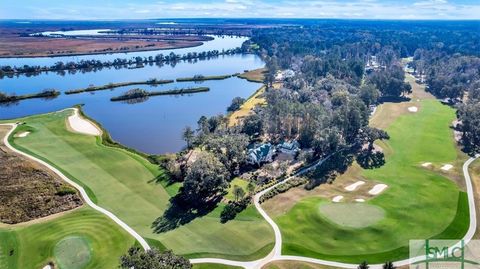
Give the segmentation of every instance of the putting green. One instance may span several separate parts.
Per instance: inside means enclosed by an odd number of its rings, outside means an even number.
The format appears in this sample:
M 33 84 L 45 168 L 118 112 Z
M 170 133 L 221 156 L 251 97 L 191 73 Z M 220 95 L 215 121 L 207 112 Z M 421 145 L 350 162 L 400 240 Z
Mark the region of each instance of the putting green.
M 384 218 L 385 212 L 381 207 L 373 205 L 362 203 L 324 203 L 319 205 L 319 213 L 330 221 L 338 225 L 343 226 L 349 228 L 363 228 L 371 225 L 376 223 Z
M 247 260 L 263 257 L 272 249 L 274 237 L 272 229 L 254 208 L 250 208 L 239 214 L 236 219 L 221 225 L 219 217 L 224 205 L 221 205 L 209 214 L 169 232 L 158 234 L 154 233 L 151 226 L 155 219 L 162 215 L 169 204 L 169 199 L 178 189 L 178 184 L 169 186 L 161 178 L 165 177 L 163 170 L 137 155 L 118 148 L 107 147 L 101 144 L 100 138 L 70 132 L 66 128 L 65 120 L 73 112 L 69 110 L 60 112 L 34 116 L 21 119 L 27 124 L 18 128 L 19 133 L 26 127 L 33 131 L 27 137 L 21 138 L 10 137 L 11 143 L 19 149 L 44 160 L 61 170 L 64 174 L 84 187 L 94 202 L 112 212 L 141 235 L 155 245 L 171 249 L 177 254 L 189 257 L 214 257 Z
M 354 263 L 359 263 L 366 260 L 370 263 L 382 263 L 386 261 L 408 258 L 408 245 L 410 239 L 425 239 L 429 238 L 454 239 L 461 239 L 468 229 L 469 221 L 467 194 L 461 191 L 455 182 L 434 171 L 423 168 L 420 164 L 426 161 L 436 164 L 455 163 L 457 158 L 457 151 L 450 126 L 455 117 L 455 111 L 435 100 L 423 100 L 414 104 L 420 107 L 418 113 L 410 113 L 399 116 L 387 129 L 391 139 L 385 142 L 386 156 L 386 164 L 381 168 L 361 171 L 361 176 L 389 186 L 384 192 L 364 203 L 381 208 L 385 211 L 384 218 L 366 227 L 353 229 L 339 225 L 318 215 L 318 205 L 326 200 L 316 197 L 309 197 L 299 201 L 287 213 L 276 218 L 282 232 L 283 240 L 283 253 L 287 255 L 298 255 Z M 357 216 L 359 222 L 363 218 L 370 218 L 370 216 Z M 384 111 L 383 117 L 389 117 L 388 111 Z
M 75 269 L 117 268 L 119 264 L 119 257 L 127 252 L 128 248 L 135 244 L 135 240 L 115 223 L 104 215 L 88 207 L 83 207 L 50 220 L 45 220 L 37 223 L 23 224 L 0 229 L 0 269 L 18 269 L 22 268 L 35 269 L 42 268 L 48 263 L 52 261 L 61 268 Z
M 57 243 L 54 249 L 54 256 L 58 265 L 60 269 L 80 269 L 84 268 L 88 264 L 91 259 L 90 247 L 88 242 L 85 237 L 77 236 L 70 236 L 63 239 Z

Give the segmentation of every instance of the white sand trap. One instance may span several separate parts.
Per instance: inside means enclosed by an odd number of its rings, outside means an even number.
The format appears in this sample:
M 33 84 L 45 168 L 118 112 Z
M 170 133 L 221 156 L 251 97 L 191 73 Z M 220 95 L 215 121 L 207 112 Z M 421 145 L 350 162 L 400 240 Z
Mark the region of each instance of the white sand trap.
M 356 188 L 366 183 L 363 181 L 358 181 L 350 185 L 345 187 L 345 190 L 349 191 L 353 191 L 357 189 Z
M 23 132 L 16 135 L 16 136 L 21 138 L 25 137 L 31 133 L 27 131 L 28 132 Z
M 365 200 L 360 198 L 355 199 L 356 202 L 360 202 L 361 203 L 365 202 Z
M 385 184 L 378 184 L 374 186 L 368 193 L 371 195 L 377 195 L 384 191 L 388 186 Z
M 418 108 L 414 106 L 410 107 L 407 109 L 411 112 L 415 112 L 414 113 L 418 111 Z
M 78 109 L 73 110 L 75 111 L 73 115 L 68 117 L 68 122 L 71 128 L 75 131 L 84 134 L 90 135 L 97 136 L 101 134 L 101 131 L 94 124 L 87 120 L 79 116 Z
M 453 169 L 453 165 L 449 164 L 446 164 L 442 166 L 441 169 L 445 171 L 449 171 L 452 167 Z
M 429 162 L 426 162 L 422 164 L 423 167 L 427 167 L 431 165 L 433 163 Z
M 343 198 L 343 196 L 339 195 L 340 196 L 336 196 L 331 200 L 336 203 L 340 202 Z

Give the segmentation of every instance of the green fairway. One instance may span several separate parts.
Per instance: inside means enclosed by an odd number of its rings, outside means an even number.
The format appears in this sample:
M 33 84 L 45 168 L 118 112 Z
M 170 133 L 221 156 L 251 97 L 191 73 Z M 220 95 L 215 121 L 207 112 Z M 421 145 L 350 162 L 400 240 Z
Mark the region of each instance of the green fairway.
M 121 229 L 110 219 L 88 207 L 84 207 L 56 218 L 33 224 L 24 224 L 6 228 L 0 228 L 0 268 L 11 269 L 21 268 L 30 269 L 38 269 L 53 261 L 60 268 L 76 269 L 85 268 L 116 268 L 119 263 L 119 257 L 125 253 L 134 243 L 135 239 Z
M 60 268 L 71 269 L 79 269 L 84 268 L 86 264 L 90 261 L 91 257 L 90 247 L 88 242 L 85 237 L 74 236 L 70 236 L 63 239 L 57 243 L 54 249 L 54 255 L 56 262 Z
M 353 228 L 360 228 L 367 227 L 375 223 L 384 218 L 384 210 L 380 207 L 368 204 L 360 203 L 324 203 L 319 206 L 319 211 L 320 217 L 324 216 L 328 220 L 338 225 Z
M 112 212 L 152 243 L 172 250 L 176 253 L 190 257 L 226 257 L 240 259 L 258 258 L 270 251 L 273 243 L 273 233 L 270 227 L 253 208 L 239 214 L 237 219 L 224 224 L 220 223 L 219 218 L 221 206 L 208 215 L 167 233 L 157 234 L 153 233 L 151 226 L 154 220 L 163 214 L 169 203 L 170 196 L 178 189 L 178 185 L 169 186 L 166 190 L 164 182 L 159 182 L 158 178 L 163 176 L 163 171 L 143 158 L 137 155 L 118 148 L 107 147 L 101 144 L 100 138 L 93 137 L 70 132 L 66 129 L 65 120 L 72 110 L 29 117 L 23 120 L 28 124 L 20 128 L 30 128 L 33 132 L 25 138 L 19 138 L 9 137 L 13 144 L 20 149 L 45 160 L 60 169 L 68 176 L 84 186 L 93 200 L 99 205 Z
M 323 203 L 332 203 L 325 199 L 314 197 L 305 198 L 295 205 L 290 211 L 276 219 L 282 231 L 284 241 L 283 254 L 292 255 L 301 255 L 347 262 L 358 263 L 366 260 L 371 263 L 382 263 L 388 260 L 394 260 L 408 257 L 408 240 L 429 238 L 458 239 L 462 238 L 468 228 L 469 219 L 467 197 L 454 182 L 444 177 L 440 173 L 421 167 L 422 162 L 430 162 L 438 166 L 448 162 L 454 164 L 457 157 L 452 131 L 449 126 L 455 117 L 453 108 L 442 105 L 437 100 L 422 100 L 418 113 L 408 113 L 397 118 L 387 129 L 391 139 L 384 143 L 387 149 L 386 165 L 378 169 L 362 171 L 362 176 L 376 182 L 387 184 L 388 188 L 381 194 L 364 203 L 382 208 L 385 213 L 385 217 L 364 228 L 352 228 L 337 224 L 318 214 L 318 206 Z M 367 215 L 357 215 L 358 222 L 363 222 L 362 218 L 372 218 Z M 346 213 L 339 210 L 337 214 Z

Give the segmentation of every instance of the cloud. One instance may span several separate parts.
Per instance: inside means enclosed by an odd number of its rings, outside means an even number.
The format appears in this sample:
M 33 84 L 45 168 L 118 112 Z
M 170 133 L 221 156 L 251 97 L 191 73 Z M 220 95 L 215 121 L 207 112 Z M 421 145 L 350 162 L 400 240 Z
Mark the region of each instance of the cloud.
M 353 18 L 376 19 L 480 19 L 480 1 L 456 3 L 452 0 L 413 0 L 407 1 L 365 0 L 346 1 L 342 0 L 304 0 L 300 1 L 288 0 L 275 1 L 271 0 L 194 0 L 178 1 L 166 0 L 149 2 L 140 0 L 133 2 L 129 0 L 117 0 L 113 2 L 86 0 L 55 1 L 51 4 L 43 2 L 39 4 L 33 0 L 18 0 L 16 5 L 7 5 L 2 8 L 0 15 L 4 18 L 60 19 L 131 19 L 148 17 L 153 18 L 208 17 L 223 17 L 240 18 L 244 17 L 279 18 L 285 17 L 310 18 Z M 29 5 L 20 3 L 29 1 Z

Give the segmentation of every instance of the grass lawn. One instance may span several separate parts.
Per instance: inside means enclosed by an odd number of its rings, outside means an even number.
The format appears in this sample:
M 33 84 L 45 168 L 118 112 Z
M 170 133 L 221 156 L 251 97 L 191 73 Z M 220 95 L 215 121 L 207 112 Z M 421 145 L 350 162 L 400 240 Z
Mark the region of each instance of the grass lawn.
M 47 263 L 53 261 L 60 269 L 91 268 L 116 268 L 119 264 L 119 257 L 125 253 L 135 240 L 112 221 L 102 214 L 97 212 L 90 208 L 84 207 L 50 220 L 45 220 L 32 224 L 23 224 L 0 228 L 0 269 L 14 269 L 18 268 L 33 269 L 43 268 Z M 81 251 L 82 255 L 77 256 Z
M 386 153 L 386 165 L 378 169 L 360 171 L 361 176 L 374 182 L 387 184 L 388 188 L 381 194 L 369 200 L 364 204 L 376 206 L 383 209 L 385 217 L 365 228 L 352 228 L 336 224 L 320 213 L 319 205 L 332 202 L 324 198 L 316 197 L 304 198 L 285 214 L 277 217 L 276 221 L 280 225 L 284 242 L 282 253 L 288 255 L 300 255 L 346 262 L 359 263 L 366 260 L 370 263 L 382 263 L 388 260 L 394 260 L 408 257 L 408 240 L 429 238 L 456 239 L 462 238 L 468 228 L 469 219 L 466 193 L 462 192 L 453 180 L 448 179 L 439 173 L 422 167 L 422 162 L 430 162 L 438 166 L 448 162 L 454 164 L 457 157 L 452 131 L 449 126 L 455 117 L 454 110 L 437 102 L 436 100 L 425 100 L 408 104 L 419 106 L 418 113 L 408 113 L 401 115 L 386 128 L 392 138 L 382 145 Z M 389 111 L 382 111 L 385 117 L 389 117 Z M 338 214 L 347 213 L 338 210 Z M 369 216 L 357 216 L 361 219 Z
M 239 215 L 237 219 L 226 224 L 220 224 L 219 217 L 222 207 L 218 208 L 208 215 L 167 233 L 157 234 L 153 233 L 151 226 L 154 220 L 163 214 L 168 205 L 170 196 L 174 194 L 178 186 L 174 185 L 165 189 L 165 184 L 156 179 L 162 176 L 163 171 L 140 156 L 121 149 L 103 146 L 99 138 L 73 133 L 66 129 L 65 120 L 72 110 L 61 112 L 34 116 L 23 119 L 27 124 L 24 128 L 29 128 L 34 131 L 25 138 L 10 138 L 16 147 L 46 160 L 60 169 L 71 178 L 77 181 L 88 189 L 90 195 L 96 203 L 112 212 L 155 245 L 173 250 L 176 254 L 199 257 L 234 257 L 240 259 L 258 258 L 270 250 L 273 242 L 273 233 L 268 225 L 255 210 L 247 210 Z
M 245 193 L 248 193 L 247 187 L 249 183 L 248 181 L 239 178 L 235 178 L 231 181 L 230 185 L 230 189 L 229 187 L 228 192 L 225 196 L 226 199 L 233 201 L 235 200 L 235 197 L 233 192 L 234 188 L 234 186 L 237 186 L 243 189 Z
M 218 264 L 210 264 L 206 263 L 208 264 L 197 264 L 193 265 L 193 269 L 241 269 L 241 267 L 234 266 L 230 266 Z

